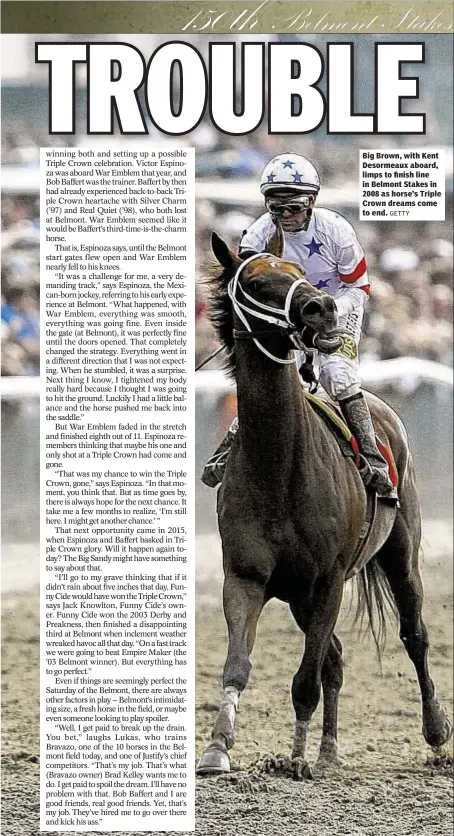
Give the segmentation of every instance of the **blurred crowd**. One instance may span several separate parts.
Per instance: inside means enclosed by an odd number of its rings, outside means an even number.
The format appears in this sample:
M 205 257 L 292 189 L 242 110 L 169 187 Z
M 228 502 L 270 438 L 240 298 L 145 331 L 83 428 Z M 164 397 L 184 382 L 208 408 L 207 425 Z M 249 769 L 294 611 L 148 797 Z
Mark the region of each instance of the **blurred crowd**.
M 327 137 L 319 144 L 316 140 L 298 139 L 292 146 L 291 138 L 268 137 L 262 146 L 255 150 L 256 158 L 253 164 L 251 154 L 246 156 L 258 195 L 261 168 L 272 154 L 295 148 L 314 162 L 319 171 L 322 183 L 333 189 L 339 188 L 339 205 L 329 206 L 345 215 L 355 228 L 366 255 L 372 290 L 364 324 L 361 350 L 362 358 L 372 361 L 404 356 L 420 357 L 451 365 L 453 361 L 453 301 L 452 184 L 446 194 L 446 222 L 357 222 L 358 207 L 342 206 L 342 187 L 349 182 L 356 184 L 358 175 L 358 151 L 356 147 L 348 149 Z M 198 274 L 201 280 L 197 288 L 197 362 L 215 348 L 215 335 L 207 319 L 207 299 L 203 276 L 212 260 L 210 245 L 211 230 L 215 229 L 233 248 L 237 247 L 242 233 L 264 210 L 259 207 L 223 207 L 207 201 L 199 201 L 196 211 Z M 245 176 L 240 154 L 229 149 L 230 168 L 228 177 Z M 205 159 L 202 166 L 213 176 L 214 166 Z M 323 206 L 323 185 L 316 205 Z M 227 152 L 219 152 L 224 154 L 224 165 L 227 166 Z M 218 166 L 218 177 L 222 176 L 222 167 Z M 273 140 L 273 150 L 269 148 L 269 140 Z
M 388 359 L 404 355 L 424 358 L 452 365 L 453 325 L 453 248 L 449 222 L 411 223 L 399 222 L 357 223 L 357 207 L 353 207 L 352 220 L 366 254 L 372 290 L 363 331 L 362 360 Z M 39 375 L 39 202 L 37 194 L 22 193 L 2 195 L 2 375 Z M 246 143 L 245 138 L 220 135 L 206 119 L 189 138 L 196 147 L 196 174 L 198 178 L 251 181 L 259 194 L 260 173 L 269 156 L 294 148 L 314 161 L 320 173 L 323 185 L 341 190 L 344 184 L 357 181 L 358 150 L 360 138 L 350 137 L 348 145 L 328 137 L 291 137 L 269 136 L 265 129 L 254 134 L 254 145 Z M 262 211 L 260 206 L 232 206 L 205 199 L 198 201 L 196 208 L 197 252 L 196 321 L 196 363 L 217 347 L 215 334 L 209 322 L 207 292 L 203 280 L 212 261 L 210 238 L 213 228 L 235 248 L 243 232 Z M 36 164 L 39 143 L 43 143 L 43 137 L 6 127 L 3 132 L 3 163 L 24 166 Z M 452 186 L 447 195 L 447 218 L 452 217 Z M 323 206 L 323 187 L 317 203 Z M 213 364 L 222 365 L 222 354 Z M 333 207 L 343 213 L 343 205 Z

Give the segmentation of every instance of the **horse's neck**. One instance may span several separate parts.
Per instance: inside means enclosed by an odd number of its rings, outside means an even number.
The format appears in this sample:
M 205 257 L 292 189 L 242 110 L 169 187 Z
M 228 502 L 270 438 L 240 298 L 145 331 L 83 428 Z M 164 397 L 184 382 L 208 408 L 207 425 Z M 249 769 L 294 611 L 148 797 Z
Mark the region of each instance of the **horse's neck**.
M 300 386 L 295 365 L 278 365 L 255 355 L 252 362 L 243 362 L 237 366 L 238 412 L 242 446 L 257 473 L 265 473 L 267 480 L 276 479 L 284 482 L 295 463 L 295 452 L 304 457 L 305 446 L 311 444 L 312 434 L 310 429 L 307 402 L 301 396 Z

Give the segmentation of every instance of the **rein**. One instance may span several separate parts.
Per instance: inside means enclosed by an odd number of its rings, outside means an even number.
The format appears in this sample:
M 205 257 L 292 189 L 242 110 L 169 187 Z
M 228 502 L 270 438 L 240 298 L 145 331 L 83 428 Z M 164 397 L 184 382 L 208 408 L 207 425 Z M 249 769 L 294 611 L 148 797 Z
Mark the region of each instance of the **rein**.
M 234 338 L 240 340 L 251 339 L 262 353 L 274 362 L 285 365 L 295 363 L 295 358 L 285 359 L 277 357 L 266 349 L 258 340 L 272 336 L 273 332 L 269 330 L 256 331 L 252 329 L 245 314 L 249 314 L 255 318 L 276 326 L 287 335 L 297 350 L 305 350 L 305 345 L 290 317 L 290 308 L 295 290 L 302 284 L 307 284 L 306 279 L 298 279 L 293 282 L 287 293 L 283 311 L 257 301 L 247 293 L 239 283 L 239 279 L 242 272 L 247 265 L 258 258 L 276 258 L 271 254 L 256 253 L 242 262 L 233 278 L 228 284 L 228 293 L 235 312 L 247 330 L 240 330 L 234 329 L 233 334 Z M 245 301 L 239 301 L 237 296 L 239 290 Z M 255 306 L 258 310 L 251 309 L 251 304 Z
M 225 347 L 222 345 L 216 349 L 196 366 L 195 368 L 195 372 L 199 371 L 201 369 L 206 365 L 220 353 Z

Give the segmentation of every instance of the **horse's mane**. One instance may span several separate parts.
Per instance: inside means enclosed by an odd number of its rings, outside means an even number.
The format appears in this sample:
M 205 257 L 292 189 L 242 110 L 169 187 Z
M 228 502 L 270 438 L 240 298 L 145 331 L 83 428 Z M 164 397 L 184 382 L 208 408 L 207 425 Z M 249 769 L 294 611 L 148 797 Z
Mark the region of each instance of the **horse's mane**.
M 225 358 L 222 369 L 234 378 L 236 370 L 235 345 L 233 334 L 233 311 L 227 288 L 235 273 L 235 268 L 226 268 L 219 274 L 219 264 L 215 263 L 209 268 L 207 276 L 203 283 L 208 287 L 209 303 L 209 310 L 208 317 L 216 332 L 220 342 L 225 349 L 224 354 Z

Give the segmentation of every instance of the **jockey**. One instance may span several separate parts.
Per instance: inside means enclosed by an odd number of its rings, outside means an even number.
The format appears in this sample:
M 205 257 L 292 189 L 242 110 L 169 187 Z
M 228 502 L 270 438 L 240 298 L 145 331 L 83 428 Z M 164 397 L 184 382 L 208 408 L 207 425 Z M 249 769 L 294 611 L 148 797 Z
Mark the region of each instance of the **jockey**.
M 363 481 L 381 495 L 390 496 L 394 491 L 389 475 L 387 462 L 378 450 L 368 405 L 362 391 L 359 372 L 358 349 L 365 306 L 370 288 L 365 257 L 353 227 L 344 217 L 329 209 L 314 207 L 321 184 L 319 175 L 313 164 L 301 154 L 285 153 L 272 158 L 264 168 L 260 186 L 265 202 L 266 212 L 244 232 L 240 243 L 239 256 L 243 258 L 264 251 L 278 221 L 284 232 L 284 259 L 297 262 L 304 268 L 306 278 L 313 286 L 334 297 L 337 310 L 337 324 L 345 335 L 342 347 L 332 355 L 320 355 L 320 382 L 329 395 L 338 402 L 346 422 L 357 441 L 364 463 L 362 473 Z M 202 478 L 203 483 L 213 487 L 222 480 L 229 449 L 238 425 L 236 418 L 220 446 L 206 465 Z

